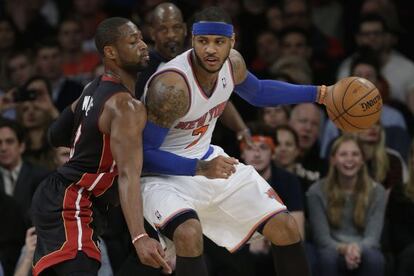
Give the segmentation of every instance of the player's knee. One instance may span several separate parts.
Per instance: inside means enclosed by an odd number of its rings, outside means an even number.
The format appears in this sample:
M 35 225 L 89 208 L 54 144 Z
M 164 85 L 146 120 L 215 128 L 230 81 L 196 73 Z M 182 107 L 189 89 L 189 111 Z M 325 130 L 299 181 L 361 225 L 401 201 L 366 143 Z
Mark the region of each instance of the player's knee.
M 189 219 L 183 223 L 178 226 L 174 232 L 173 238 L 177 253 L 177 255 L 184 256 L 197 256 L 202 254 L 203 250 L 202 230 L 201 225 L 199 221 L 195 219 Z
M 291 244 L 296 243 L 301 239 L 297 224 L 294 218 L 290 214 L 286 213 L 280 213 L 275 216 L 268 221 L 263 229 L 263 233 L 266 238 L 276 245 L 287 245 Z

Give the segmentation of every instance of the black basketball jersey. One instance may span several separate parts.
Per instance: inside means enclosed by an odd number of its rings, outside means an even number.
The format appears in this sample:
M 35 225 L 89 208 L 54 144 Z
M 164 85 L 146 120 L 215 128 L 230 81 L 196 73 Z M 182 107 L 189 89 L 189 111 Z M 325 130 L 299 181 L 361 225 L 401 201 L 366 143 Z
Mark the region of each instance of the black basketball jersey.
M 75 120 L 74 129 L 72 132 L 72 144 L 69 161 L 58 169 L 58 172 L 66 179 L 84 188 L 98 196 L 105 192 L 113 183 L 117 175 L 117 168 L 111 152 L 110 141 L 110 135 L 102 133 L 99 127 L 98 122 L 106 101 L 116 93 L 128 91 L 125 87 L 114 79 L 104 75 L 103 77 L 95 79 L 84 90 L 78 101 L 75 111 Z

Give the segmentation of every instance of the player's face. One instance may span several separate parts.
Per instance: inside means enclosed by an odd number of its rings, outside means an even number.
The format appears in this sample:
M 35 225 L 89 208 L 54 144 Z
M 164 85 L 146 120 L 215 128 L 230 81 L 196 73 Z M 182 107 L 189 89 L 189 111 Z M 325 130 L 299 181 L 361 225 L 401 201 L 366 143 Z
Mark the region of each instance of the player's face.
M 183 51 L 186 34 L 186 26 L 181 19 L 176 16 L 172 16 L 162 20 L 157 20 L 153 25 L 151 29 L 151 37 L 155 43 L 155 47 L 160 54 L 165 58 L 169 60 L 175 57 Z
M 331 157 L 331 162 L 336 168 L 340 177 L 352 178 L 356 176 L 362 167 L 364 162 L 363 157 L 361 150 L 358 146 L 354 141 L 345 141 L 340 145 L 335 153 Z
M 193 37 L 192 41 L 195 54 L 198 64 L 206 71 L 210 73 L 215 73 L 219 71 L 228 57 L 231 49 L 234 45 L 234 38 L 229 38 L 224 36 L 212 35 L 199 35 Z
M 294 164 L 299 154 L 299 150 L 298 146 L 295 141 L 294 136 L 290 131 L 284 130 L 277 130 L 276 136 L 277 135 L 278 144 L 275 149 L 275 153 L 274 157 L 276 164 L 284 168 L 286 168 Z
M 23 143 L 19 143 L 16 134 L 8 127 L 2 127 L 0 130 L 0 166 L 10 169 L 14 168 L 18 163 L 25 148 Z
M 124 70 L 133 74 L 143 70 L 147 67 L 149 60 L 148 50 L 147 46 L 142 39 L 142 35 L 136 26 L 136 25 L 131 22 L 129 22 L 118 28 L 122 34 L 118 40 L 116 44 L 116 49 L 118 54 L 117 59 L 117 64 Z
M 241 155 L 242 158 L 247 165 L 252 165 L 259 173 L 265 170 L 270 166 L 272 155 L 272 151 L 269 145 L 263 142 L 255 142 L 255 147 L 246 146 L 243 151 Z

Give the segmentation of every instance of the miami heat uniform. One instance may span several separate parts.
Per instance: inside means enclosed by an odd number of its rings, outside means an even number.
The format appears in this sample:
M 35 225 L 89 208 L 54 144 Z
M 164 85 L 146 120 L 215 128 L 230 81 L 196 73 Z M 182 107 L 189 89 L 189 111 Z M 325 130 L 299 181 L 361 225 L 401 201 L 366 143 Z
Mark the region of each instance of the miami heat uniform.
M 217 244 L 225 247 L 231 252 L 235 251 L 248 241 L 262 223 L 275 214 L 287 210 L 273 190 L 263 178 L 257 173 L 253 167 L 239 163 L 236 167 L 236 172 L 227 179 L 209 179 L 203 176 L 183 176 L 154 174 L 144 175 L 141 182 L 144 207 L 144 216 L 157 230 L 162 230 L 173 218 L 192 210 L 196 212 L 200 220 L 205 235 Z M 231 65 L 229 59 L 225 62 L 219 72 L 215 88 L 211 95 L 207 96 L 195 77 L 191 61 L 192 50 L 188 50 L 167 63 L 161 66 L 148 82 L 146 88 L 155 77 L 163 72 L 172 71 L 177 72 L 185 79 L 190 95 L 190 107 L 185 115 L 174 122 L 159 150 L 170 152 L 183 157 L 210 160 L 220 155 L 227 156 L 225 152 L 218 146 L 211 145 L 211 138 L 218 118 L 222 113 L 234 88 L 234 83 Z M 146 90 L 142 99 L 145 103 Z
M 99 262 L 101 257 L 97 242 L 96 220 L 95 215 L 96 205 L 107 206 L 117 204 L 117 168 L 111 152 L 109 136 L 101 132 L 98 125 L 98 121 L 106 101 L 114 95 L 122 91 L 127 91 L 123 85 L 108 77 L 104 76 L 95 80 L 86 87 L 79 100 L 74 113 L 75 126 L 72 132 L 72 139 L 71 158 L 67 163 L 58 168 L 57 172 L 44 180 L 35 193 L 32 206 L 33 219 L 38 239 L 34 256 L 34 276 L 52 266 L 75 258 L 79 252 Z

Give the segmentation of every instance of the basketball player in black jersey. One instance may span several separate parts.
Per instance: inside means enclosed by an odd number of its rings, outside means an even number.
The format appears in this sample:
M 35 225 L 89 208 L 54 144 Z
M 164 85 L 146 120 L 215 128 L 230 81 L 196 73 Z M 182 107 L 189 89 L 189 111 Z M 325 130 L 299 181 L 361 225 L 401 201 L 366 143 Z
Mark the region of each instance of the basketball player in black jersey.
M 95 206 L 99 205 L 107 208 L 110 204 L 116 204 L 119 199 L 131 236 L 132 242 L 142 263 L 154 267 L 163 267 L 166 272 L 172 271 L 164 259 L 164 252 L 157 241 L 148 237 L 143 227 L 142 202 L 140 188 L 140 178 L 142 163 L 142 133 L 146 120 L 146 112 L 144 106 L 133 97 L 137 72 L 143 69 L 148 63 L 148 53 L 147 48 L 137 27 L 127 19 L 115 17 L 103 21 L 98 27 L 95 39 L 96 45 L 103 58 L 106 73 L 86 86 L 81 96 L 70 106 L 65 109 L 49 131 L 49 140 L 55 146 L 71 146 L 71 159 L 42 183 L 36 192 L 32 204 L 33 218 L 37 236 L 37 245 L 34 258 L 33 275 L 96 275 L 100 264 L 100 251 L 98 247 L 95 220 Z

